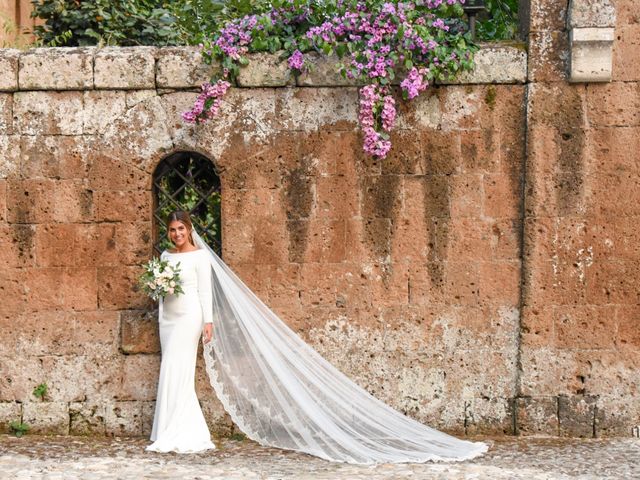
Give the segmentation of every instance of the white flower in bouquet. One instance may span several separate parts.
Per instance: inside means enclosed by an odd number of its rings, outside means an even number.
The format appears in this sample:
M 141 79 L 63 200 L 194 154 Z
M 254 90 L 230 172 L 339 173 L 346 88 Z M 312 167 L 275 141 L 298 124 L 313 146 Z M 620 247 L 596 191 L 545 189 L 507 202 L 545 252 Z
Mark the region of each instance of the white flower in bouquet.
M 178 295 L 182 293 L 180 274 L 179 263 L 173 268 L 168 261 L 155 258 L 144 265 L 145 269 L 139 279 L 138 283 L 142 291 L 156 301 L 164 297 L 168 294 L 173 295 Z

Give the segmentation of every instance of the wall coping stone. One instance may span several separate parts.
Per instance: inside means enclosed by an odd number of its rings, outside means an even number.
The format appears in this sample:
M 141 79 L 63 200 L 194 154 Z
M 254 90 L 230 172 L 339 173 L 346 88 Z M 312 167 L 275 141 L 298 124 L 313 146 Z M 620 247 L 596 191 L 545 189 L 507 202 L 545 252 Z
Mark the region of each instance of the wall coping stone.
M 93 55 L 96 48 L 37 48 L 26 51 L 19 55 L 18 80 L 18 89 L 23 90 L 84 90 L 93 88 Z
M 14 49 L 0 49 L 0 91 L 63 90 L 114 90 L 163 89 L 196 89 L 220 69 L 219 65 L 207 65 L 203 63 L 197 47 L 59 47 L 55 48 L 38 48 L 22 51 Z M 278 54 L 261 54 L 250 54 L 251 62 L 242 69 L 237 81 L 237 87 L 341 87 L 358 85 L 354 81 L 342 78 L 335 69 L 337 58 L 333 57 L 316 56 L 314 69 L 297 77 L 292 74 Z M 477 67 L 473 72 L 468 72 L 448 84 L 522 83 L 526 81 L 527 54 L 522 48 L 507 44 L 482 44 L 476 57 Z

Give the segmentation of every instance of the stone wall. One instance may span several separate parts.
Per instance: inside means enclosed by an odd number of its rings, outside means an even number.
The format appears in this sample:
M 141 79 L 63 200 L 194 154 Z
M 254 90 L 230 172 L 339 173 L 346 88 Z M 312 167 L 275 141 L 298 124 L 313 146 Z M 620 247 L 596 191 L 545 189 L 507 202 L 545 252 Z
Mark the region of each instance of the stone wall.
M 574 436 L 606 435 L 628 436 L 632 426 L 640 423 L 640 286 L 640 245 L 638 231 L 640 208 L 640 173 L 638 159 L 640 146 L 640 14 L 633 0 L 617 0 L 612 83 L 567 84 L 567 3 L 531 0 L 532 10 L 529 64 L 527 146 L 523 273 L 524 284 L 520 357 L 518 427 L 522 433 L 536 432 Z
M 270 56 L 256 56 L 227 97 L 219 118 L 203 126 L 186 126 L 179 118 L 195 98 L 194 87 L 209 75 L 192 48 L 0 50 L 0 254 L 0 428 L 19 417 L 41 432 L 119 434 L 149 434 L 159 362 L 154 306 L 132 289 L 140 264 L 151 256 L 152 174 L 157 164 L 171 152 L 188 150 L 207 155 L 219 169 L 222 186 L 223 257 L 272 309 L 333 363 L 376 396 L 425 423 L 453 433 L 545 433 L 569 435 L 626 435 L 638 422 L 638 249 L 635 231 L 637 184 L 638 71 L 631 66 L 639 32 L 630 2 L 619 2 L 613 84 L 571 86 L 566 80 L 565 8 L 532 1 L 529 55 L 517 47 L 485 47 L 478 56 L 478 70 L 455 85 L 438 85 L 416 101 L 402 104 L 392 152 L 383 162 L 363 156 L 357 120 L 358 89 L 332 73 L 333 60 L 319 58 L 316 71 L 295 79 Z M 231 428 L 199 365 L 197 390 L 213 429 L 221 433 Z M 41 381 L 51 386 L 48 398 L 42 403 L 31 392 Z

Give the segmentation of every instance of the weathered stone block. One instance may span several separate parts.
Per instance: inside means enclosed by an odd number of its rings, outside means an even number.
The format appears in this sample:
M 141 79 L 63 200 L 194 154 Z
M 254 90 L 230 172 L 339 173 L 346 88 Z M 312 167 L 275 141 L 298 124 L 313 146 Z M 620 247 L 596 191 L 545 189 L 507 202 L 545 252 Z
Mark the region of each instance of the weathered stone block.
M 549 2 L 546 0 L 530 0 L 530 32 L 538 32 L 544 30 L 563 30 L 567 26 L 568 2 Z
M 35 228 L 31 225 L 9 224 L 0 224 L 0 241 L 4 247 L 0 252 L 0 264 L 6 267 L 25 267 L 35 265 L 35 252 L 34 248 Z
M 360 190 L 361 210 L 357 209 L 358 196 L 354 197 L 349 203 L 351 208 L 341 212 L 336 204 L 336 217 L 348 218 L 361 215 L 368 218 L 395 218 L 402 209 L 402 186 L 400 177 L 396 175 L 374 175 L 361 178 L 358 186 Z M 325 177 L 318 180 L 319 186 L 318 198 L 320 202 L 326 201 L 326 195 L 321 196 L 320 185 L 322 181 L 331 181 L 334 185 L 340 185 L 346 183 L 341 176 L 335 177 Z M 357 189 L 347 185 L 341 187 L 347 191 L 342 196 L 342 198 L 348 197 L 354 190 L 357 195 Z M 326 193 L 330 195 L 332 191 Z
M 480 434 L 499 435 L 513 435 L 513 399 L 501 398 L 493 398 L 489 399 L 479 398 L 474 398 L 466 402 L 465 409 L 465 421 L 466 433 L 472 435 Z
M 57 182 L 47 179 L 36 179 L 19 182 L 10 182 L 8 192 L 8 218 L 11 223 L 43 223 L 52 221 L 57 222 L 80 222 L 89 220 L 93 218 L 93 204 L 92 193 L 80 183 L 72 180 L 62 180 Z
M 22 404 L 17 402 L 0 402 L 0 433 L 11 433 L 10 423 L 15 421 L 20 422 L 22 418 Z
M 147 218 L 148 214 L 151 210 L 151 192 L 145 191 L 99 191 L 94 193 L 96 209 L 96 217 L 98 221 L 119 222 L 135 222 Z
M 457 77 L 454 81 L 447 81 L 441 83 L 445 84 L 459 84 L 506 83 L 525 83 L 527 76 L 527 54 L 524 48 L 509 46 L 484 45 L 474 56 L 475 68 L 469 72 L 464 72 Z
M 105 421 L 106 413 L 106 405 L 102 402 L 95 403 L 87 402 L 73 402 L 69 404 L 69 415 L 70 419 L 69 434 L 74 435 L 105 435 L 106 431 Z
M 234 430 L 235 426 L 229 415 L 225 412 L 223 407 L 217 399 L 211 399 L 199 397 L 202 410 L 210 431 L 213 436 L 229 436 Z
M 126 93 L 123 91 L 98 91 L 84 92 L 84 104 L 83 129 L 85 134 L 101 134 L 119 117 L 123 115 L 127 107 L 125 100 Z
M 116 312 L 81 312 L 48 311 L 44 312 L 32 312 L 20 316 L 17 322 L 5 326 L 0 334 L 1 343 L 0 350 L 0 355 L 18 355 L 22 357 L 33 355 L 76 355 L 115 354 L 118 350 L 117 340 L 118 332 L 118 316 Z
M 23 52 L 20 56 L 20 63 L 18 77 L 20 90 L 80 90 L 93 88 L 93 48 L 37 48 Z
M 503 174 L 487 174 L 483 176 L 483 186 L 482 191 L 484 195 L 482 204 L 484 216 L 496 218 L 517 218 L 519 209 L 519 199 L 515 194 L 519 186 L 509 175 Z
M 141 412 L 142 435 L 149 438 L 152 432 L 153 423 L 155 412 L 155 401 L 141 401 L 141 406 L 142 414 Z
M 20 51 L 16 49 L 0 49 L 0 91 L 14 91 L 18 89 L 18 75 Z
M 157 321 L 158 311 L 136 310 L 127 310 L 120 312 L 121 330 L 121 341 L 120 346 L 123 352 L 128 354 L 141 353 L 158 353 L 160 349 Z
M 116 247 L 116 227 L 112 224 L 97 225 L 85 224 L 46 224 L 38 227 L 36 234 L 36 252 L 39 266 L 80 266 L 85 267 L 114 265 L 119 263 L 118 254 Z
M 298 86 L 314 87 L 337 86 L 357 86 L 360 84 L 356 80 L 343 77 L 339 72 L 338 67 L 339 59 L 335 56 L 327 56 L 313 52 L 305 54 L 306 60 L 311 64 L 311 68 L 307 71 L 302 73 L 297 77 L 296 82 Z
M 116 395 L 121 385 L 122 377 L 121 355 L 110 352 L 102 352 L 99 347 L 94 349 L 85 349 L 83 356 L 76 353 L 68 355 L 45 355 L 31 358 L 27 363 L 23 359 L 15 368 L 16 381 L 25 383 L 29 388 L 25 388 L 25 397 L 30 401 L 34 401 L 31 392 L 35 386 L 44 381 L 49 385 L 48 396 L 51 402 L 60 402 L 103 401 Z M 82 381 L 69 381 L 70 378 L 82 378 Z M 86 322 L 95 321 L 88 316 Z M 28 373 L 29 379 L 23 379 Z
M 0 222 L 7 222 L 7 183 L 5 179 L 0 179 Z
M 595 436 L 595 418 L 597 397 L 584 395 L 574 395 L 570 396 L 560 395 L 558 401 L 559 435 L 572 437 L 589 438 Z
M 145 308 L 149 306 L 149 299 L 137 290 L 137 281 L 140 274 L 142 273 L 140 267 L 130 266 L 119 266 L 115 267 L 98 267 L 99 303 L 101 309 L 110 310 L 116 310 L 138 308 Z
M 94 148 L 106 157 L 117 159 L 126 158 L 128 164 L 152 175 L 159 161 L 175 148 L 170 133 L 167 115 L 163 108 L 162 103 L 158 97 L 152 97 L 137 104 L 128 110 L 106 129 L 105 133 L 95 143 Z M 145 132 L 144 136 L 139 134 Z
M 24 278 L 27 302 L 30 311 L 37 311 L 49 309 L 85 310 L 97 310 L 98 290 L 96 282 L 96 272 L 95 267 L 73 268 L 47 267 L 49 268 L 35 268 L 27 270 L 24 274 Z
M 276 118 L 281 119 L 282 128 L 290 130 L 302 130 L 306 132 L 323 130 L 328 131 L 352 131 L 356 128 L 357 118 L 358 92 L 356 88 L 329 89 L 331 88 L 314 89 L 298 88 L 300 89 L 285 89 L 280 91 L 276 101 Z
M 124 401 L 106 405 L 105 424 L 106 434 L 114 436 L 142 436 L 142 422 L 143 416 L 142 411 L 143 403 L 136 401 Z
M 142 188 L 150 188 L 151 177 L 147 173 L 132 165 L 121 161 L 121 159 L 99 154 L 97 151 L 92 160 L 87 176 L 90 188 L 95 191 L 97 190 L 112 191 L 133 191 Z
M 13 108 L 13 95 L 6 93 L 7 94 L 0 93 L 0 136 L 11 135 L 13 132 L 13 118 L 12 114 Z
M 553 31 L 545 30 L 543 31 L 530 33 L 529 38 L 528 65 L 528 77 L 530 81 L 541 82 L 559 82 L 567 79 L 568 75 L 568 70 L 567 66 L 569 55 L 569 41 L 567 32 L 563 30 Z
M 91 137 L 80 136 L 47 135 L 29 136 L 21 136 L 20 151 L 21 160 L 20 167 L 21 177 L 27 179 L 45 178 L 62 179 L 85 179 L 94 153 L 91 147 Z
M 123 381 L 121 390 L 116 397 L 119 400 L 134 400 L 138 401 L 143 400 L 150 401 L 156 398 L 157 387 L 160 365 L 160 357 L 156 355 L 126 355 L 123 360 Z
M 51 192 L 53 188 L 54 182 L 47 180 L 28 180 L 23 182 L 15 181 L 9 182 L 7 191 L 8 217 L 9 222 L 14 223 L 38 223 L 52 218 L 53 202 Z
M 69 411 L 67 402 L 28 402 L 23 405 L 23 422 L 31 426 L 30 433 L 41 434 L 52 434 L 67 435 L 69 432 Z
M 151 222 L 123 222 L 115 225 L 116 231 L 115 242 L 116 248 L 114 251 L 118 257 L 118 263 L 128 265 L 138 265 L 144 263 L 154 254 L 152 240 L 152 226 Z
M 9 268 L 3 264 L 0 277 L 0 287 L 4 300 L 2 312 L 6 319 L 24 312 L 26 304 L 26 299 L 24 283 L 24 270 L 21 268 Z M 0 319 L 4 318 L 0 315 Z
M 198 126 L 185 122 L 181 115 L 192 108 L 197 94 L 193 92 L 175 92 L 163 95 L 159 98 L 166 115 L 166 121 L 168 130 L 174 144 L 175 150 L 199 150 L 196 146 L 199 139 L 198 130 Z
M 640 56 L 634 54 L 640 46 L 640 25 L 635 20 L 616 28 L 617 41 L 614 42 L 613 49 L 613 79 L 617 81 L 636 81 L 640 80 Z M 632 10 L 636 11 L 637 7 L 635 4 Z
M 589 85 L 587 89 L 587 117 L 590 123 L 595 126 L 623 126 L 627 127 L 640 125 L 640 83 L 630 82 L 612 82 L 614 83 L 603 85 Z
M 554 311 L 554 326 L 556 347 L 560 348 L 581 349 L 612 349 L 614 345 L 614 337 L 610 334 L 615 328 L 616 322 L 615 318 L 616 306 L 603 306 L 599 307 L 588 305 L 577 305 L 575 306 L 557 306 Z
M 158 92 L 154 89 L 148 90 L 131 90 L 125 91 L 125 96 L 126 104 L 127 108 L 131 108 L 140 103 L 148 100 L 151 98 L 158 96 Z
M 551 347 L 554 342 L 554 328 L 553 311 L 555 307 L 549 306 L 524 306 L 522 310 L 521 329 L 521 342 L 525 348 Z
M 551 435 L 555 436 L 559 434 L 558 411 L 558 397 L 522 397 L 516 399 L 517 403 L 516 433 L 520 435 Z
M 314 214 L 320 217 L 331 218 L 351 218 L 359 216 L 361 211 L 360 200 L 356 179 L 351 179 L 341 176 L 324 176 L 317 178 L 315 192 L 315 208 L 312 208 L 310 214 Z
M 510 261 L 508 262 L 479 262 L 479 269 L 480 282 L 479 293 L 480 301 L 485 304 L 505 306 L 518 306 L 520 299 L 520 286 L 521 270 L 519 261 Z
M 20 137 L 17 135 L 0 135 L 0 179 L 10 178 L 14 178 L 18 176 L 20 168 Z
M 633 435 L 633 427 L 637 428 L 640 423 L 640 405 L 636 402 L 630 402 L 624 397 L 605 396 L 605 397 L 600 396 L 596 405 L 595 426 L 595 435 L 598 437 L 628 437 Z
M 78 135 L 82 133 L 84 115 L 83 110 L 83 94 L 79 92 L 32 91 L 28 92 L 18 92 L 14 94 L 14 127 L 15 131 L 24 135 Z
M 153 47 L 108 47 L 95 51 L 94 81 L 96 89 L 142 89 L 155 87 L 155 56 L 157 49 Z
M 568 13 L 568 26 L 574 28 L 582 28 L 615 27 L 616 23 L 616 10 L 614 4 L 609 0 L 571 0 Z
M 275 223 L 269 218 L 260 218 L 255 220 L 254 241 L 254 262 L 258 264 L 282 264 L 287 262 L 288 252 L 288 236 L 286 227 L 282 222 Z
M 286 60 L 281 60 L 278 55 L 263 53 L 248 54 L 249 64 L 241 68 L 237 80 L 239 87 L 277 87 L 281 86 L 292 85 L 294 80 Z
M 205 82 L 209 82 L 213 75 L 220 71 L 220 65 L 208 65 L 204 63 L 199 47 L 164 47 L 157 50 L 157 61 L 156 82 L 158 88 L 189 88 L 198 87 Z

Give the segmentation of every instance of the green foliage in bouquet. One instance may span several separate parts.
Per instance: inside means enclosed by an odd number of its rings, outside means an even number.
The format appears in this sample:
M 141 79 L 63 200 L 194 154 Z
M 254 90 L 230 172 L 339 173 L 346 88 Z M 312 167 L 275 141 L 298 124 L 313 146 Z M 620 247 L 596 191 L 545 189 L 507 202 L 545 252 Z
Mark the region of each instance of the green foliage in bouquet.
M 155 301 L 168 295 L 178 295 L 184 293 L 181 285 L 179 261 L 175 267 L 171 266 L 167 260 L 162 260 L 158 258 L 154 258 L 144 265 L 144 271 L 138 279 L 138 284 L 141 290 Z

